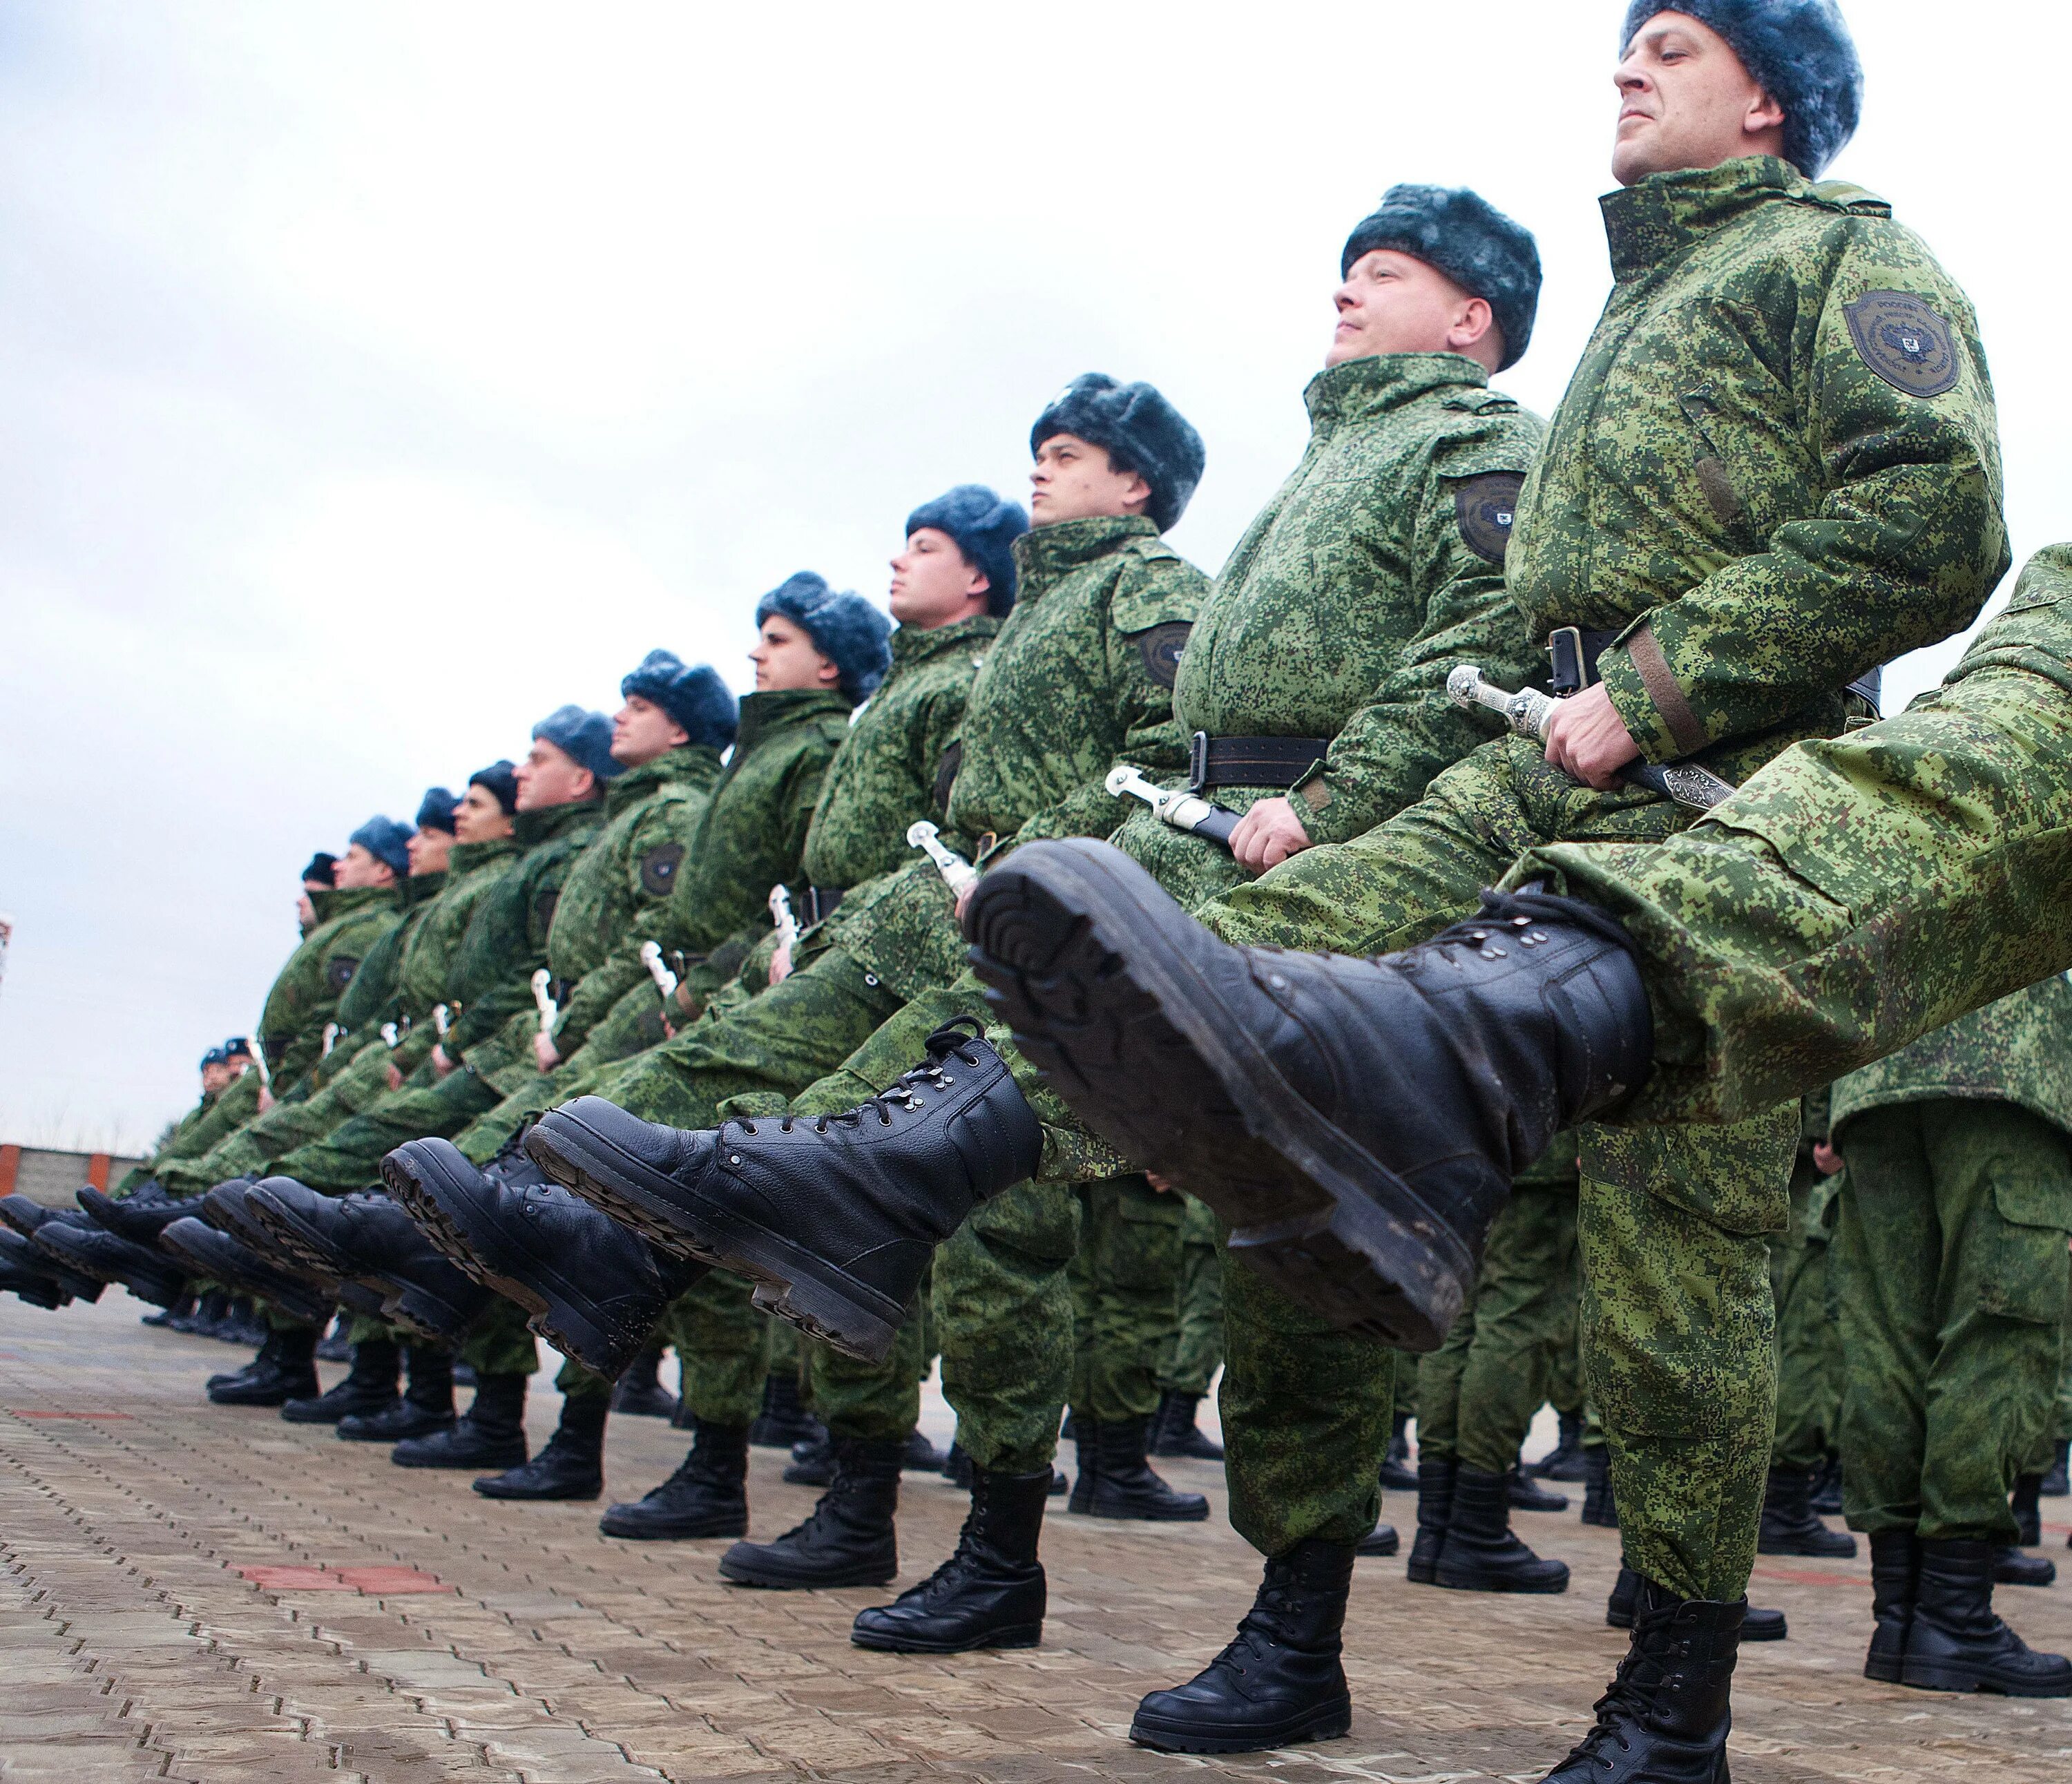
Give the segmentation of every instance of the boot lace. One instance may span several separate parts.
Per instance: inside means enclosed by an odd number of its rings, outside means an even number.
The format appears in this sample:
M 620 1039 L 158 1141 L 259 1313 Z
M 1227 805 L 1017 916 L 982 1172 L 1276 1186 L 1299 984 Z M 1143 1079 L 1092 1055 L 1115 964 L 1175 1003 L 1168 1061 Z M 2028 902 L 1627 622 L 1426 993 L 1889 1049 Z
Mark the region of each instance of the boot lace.
M 982 1026 L 973 1017 L 959 1016 L 932 1033 L 926 1041 L 928 1059 L 900 1075 L 887 1089 L 850 1110 L 818 1116 L 784 1116 L 777 1120 L 779 1131 L 789 1133 L 797 1123 L 808 1123 L 817 1133 L 828 1133 L 832 1123 L 857 1128 L 874 1114 L 882 1126 L 890 1127 L 895 1110 L 915 1111 L 923 1107 L 919 1093 L 923 1087 L 942 1091 L 953 1087 L 956 1081 L 948 1069 L 953 1060 L 976 1068 L 983 1063 L 970 1046 L 983 1035 Z M 742 1120 L 732 1124 L 749 1135 L 758 1132 L 754 1120 Z
M 1655 1696 L 1673 1670 L 1671 1663 L 1688 1657 L 1688 1640 L 1660 1645 L 1650 1639 L 1670 1623 L 1674 1610 L 1642 1609 L 1636 1616 L 1630 1647 L 1620 1663 L 1607 1691 L 1593 1706 L 1596 1723 L 1568 1756 L 1569 1761 L 1585 1759 L 1600 1761 L 1610 1770 L 1614 1766 L 1613 1747 L 1622 1753 L 1630 1749 L 1630 1729 L 1645 1723 Z

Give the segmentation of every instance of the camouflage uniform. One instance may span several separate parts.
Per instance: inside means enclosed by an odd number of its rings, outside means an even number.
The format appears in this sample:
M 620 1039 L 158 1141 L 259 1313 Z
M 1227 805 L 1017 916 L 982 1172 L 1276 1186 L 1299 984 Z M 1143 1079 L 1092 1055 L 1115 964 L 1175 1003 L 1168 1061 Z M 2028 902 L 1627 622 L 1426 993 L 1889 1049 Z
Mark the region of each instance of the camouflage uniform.
M 1148 1419 L 1158 1408 L 1157 1367 L 1171 1330 L 1180 1275 L 1184 1208 L 1178 1194 L 1156 1191 L 1141 1174 L 1098 1180 L 1077 1188 L 1082 1206 L 1079 1246 L 1069 1272 L 1073 1295 L 1074 1362 L 1068 1402 L 1075 1412 L 1104 1424 Z
M 1777 1327 L 1778 1404 L 1771 1467 L 1807 1473 L 1825 1463 L 1837 1445 L 1843 1376 L 1840 1335 L 1830 1266 L 1830 1244 L 1837 1207 L 1838 1180 L 1824 1176 L 1813 1162 L 1813 1147 L 1828 1135 L 1828 1100 L 1825 1091 L 1803 1099 L 1800 1138 L 1789 1187 L 1789 1224 L 1770 1239 L 1770 1273 Z
M 1924 1539 L 2016 1540 L 2007 1494 L 2050 1433 L 2072 1274 L 2072 984 L 2056 975 L 1926 1036 L 1901 1052 L 1838 1081 L 1832 1092 L 1835 1144 L 1847 1161 L 1834 1253 L 1848 1371 L 1841 1421 L 1845 1514 L 1854 1529 L 1917 1531 Z
M 1172 1326 L 1161 1352 L 1156 1383 L 1161 1391 L 1205 1396 L 1223 1363 L 1222 1239 L 1213 1212 L 1197 1198 L 1183 1196 L 1185 1211 L 1181 1228 L 1181 1264 Z
M 1649 761 L 1698 758 L 1735 781 L 1799 739 L 1843 730 L 1846 682 L 1890 655 L 1945 636 L 1973 615 L 2006 564 L 1992 401 L 1969 305 L 1916 240 L 1867 194 L 1808 183 L 1779 160 L 1759 158 L 1648 179 L 1604 200 L 1616 285 L 1520 499 L 1507 586 L 1537 636 L 1570 624 L 1612 633 L 1597 665 L 1614 707 Z M 1585 1367 L 1608 1435 L 1629 1560 L 1643 1574 L 1684 1597 L 1737 1599 L 1749 1576 L 1774 1424 L 1773 1325 L 1763 1234 L 1784 1225 L 1796 1109 L 1760 1108 L 1733 1127 L 1587 1127 L 1579 1134 Z M 1570 781 L 1525 739 L 1503 738 L 1439 775 L 1419 804 L 1348 845 L 1309 850 L 1201 913 L 1227 939 L 1360 955 L 1397 949 L 1473 912 L 1479 894 L 1526 851 L 1562 841 L 1660 844 L 1690 823 L 1688 811 L 1630 784 L 1601 794 Z M 1309 1535 L 1350 1544 L 1372 1525 L 1387 1404 L 1362 1383 L 1358 1346 L 1234 1272 L 1226 1289 L 1231 1361 L 1222 1393 L 1235 1523 L 1268 1554 Z
M 309 1094 L 309 1077 L 323 1056 L 325 1031 L 365 954 L 397 920 L 400 890 L 392 886 L 315 891 L 311 898 L 319 921 L 292 956 L 269 992 L 261 1017 L 260 1037 L 278 1101 Z

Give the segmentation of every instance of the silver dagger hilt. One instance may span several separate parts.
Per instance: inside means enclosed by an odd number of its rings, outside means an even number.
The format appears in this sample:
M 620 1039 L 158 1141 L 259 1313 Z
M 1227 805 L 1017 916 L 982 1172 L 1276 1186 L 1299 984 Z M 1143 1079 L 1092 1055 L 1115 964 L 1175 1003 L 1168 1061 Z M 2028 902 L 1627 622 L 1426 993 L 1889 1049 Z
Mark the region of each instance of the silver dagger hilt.
M 1149 805 L 1158 820 L 1182 832 L 1202 835 L 1227 849 L 1239 820 L 1236 814 L 1190 792 L 1162 789 L 1147 779 L 1137 768 L 1128 764 L 1119 764 L 1108 774 L 1104 785 L 1112 797 L 1135 797 Z
M 663 952 L 659 943 L 651 939 L 643 943 L 639 952 L 640 961 L 654 982 L 661 997 L 666 1001 L 673 997 L 678 984 L 677 976 L 664 962 Z
M 1552 697 L 1529 688 L 1513 693 L 1488 682 L 1478 666 L 1462 664 L 1449 672 L 1446 690 L 1450 701 L 1463 709 L 1482 708 L 1498 713 L 1515 734 L 1543 742 L 1556 704 Z
M 550 993 L 552 974 L 547 968 L 540 968 L 534 972 L 530 980 L 532 992 L 539 1016 L 539 1033 L 550 1035 L 558 1015 L 558 1005 Z
M 911 825 L 905 836 L 909 846 L 926 853 L 954 895 L 959 897 L 980 877 L 978 870 L 969 861 L 940 841 L 939 827 L 931 822 L 921 820 Z

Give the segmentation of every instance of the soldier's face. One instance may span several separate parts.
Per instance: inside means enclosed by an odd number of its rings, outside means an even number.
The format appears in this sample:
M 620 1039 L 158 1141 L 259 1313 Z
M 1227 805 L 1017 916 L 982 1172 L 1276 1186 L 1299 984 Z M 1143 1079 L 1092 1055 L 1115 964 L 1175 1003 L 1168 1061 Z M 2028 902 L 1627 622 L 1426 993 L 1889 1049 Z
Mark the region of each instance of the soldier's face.
M 391 866 L 375 857 L 363 845 L 352 844 L 339 862 L 335 874 L 335 884 L 339 890 L 353 890 L 393 884 L 395 876 Z
M 1139 473 L 1117 469 L 1107 450 L 1072 434 L 1058 434 L 1045 440 L 1037 449 L 1031 475 L 1031 524 L 1038 527 L 1080 518 L 1129 516 L 1145 513 L 1152 492 L 1148 483 Z
M 1612 163 L 1614 176 L 1628 186 L 1651 174 L 1688 169 L 1708 169 L 1739 157 L 1782 152 L 1782 110 L 1755 81 L 1732 47 L 1716 32 L 1690 16 L 1669 10 L 1654 15 L 1637 31 L 1614 78 L 1621 97 Z
M 434 827 L 420 827 L 406 844 L 411 878 L 445 872 L 447 867 L 451 849 L 456 839 L 452 832 Z
M 316 920 L 314 906 L 312 889 L 306 885 L 297 900 L 297 912 L 298 924 L 303 933 L 306 934 L 315 927 Z
M 480 843 L 509 837 L 512 830 L 511 819 L 492 792 L 478 784 L 471 784 L 465 796 L 454 807 L 455 840 L 462 843 Z
M 644 697 L 628 696 L 623 706 L 614 717 L 611 754 L 615 759 L 631 768 L 651 762 L 689 741 L 689 734 L 664 709 Z
M 836 687 L 840 680 L 837 668 L 818 650 L 804 629 L 774 613 L 762 623 L 756 647 L 748 655 L 755 668 L 755 685 L 757 691 L 794 691 Z
M 220 1091 L 230 1083 L 235 1075 L 226 1063 L 211 1063 L 200 1067 L 201 1089 L 204 1095 L 210 1095 Z
M 1404 353 L 1471 352 L 1485 342 L 1490 342 L 1489 364 L 1496 364 L 1490 307 L 1486 300 L 1472 297 L 1450 278 L 1423 261 L 1395 249 L 1374 249 L 1355 261 L 1334 298 L 1338 316 L 1326 367 L 1367 356 Z
M 985 574 L 972 565 L 951 535 L 935 528 L 920 528 L 910 535 L 902 552 L 892 559 L 889 603 L 892 616 L 902 626 L 921 631 L 934 629 L 983 610 L 989 583 Z
M 516 810 L 523 812 L 580 802 L 589 798 L 595 785 L 594 776 L 557 746 L 542 738 L 535 738 L 526 757 L 516 767 Z

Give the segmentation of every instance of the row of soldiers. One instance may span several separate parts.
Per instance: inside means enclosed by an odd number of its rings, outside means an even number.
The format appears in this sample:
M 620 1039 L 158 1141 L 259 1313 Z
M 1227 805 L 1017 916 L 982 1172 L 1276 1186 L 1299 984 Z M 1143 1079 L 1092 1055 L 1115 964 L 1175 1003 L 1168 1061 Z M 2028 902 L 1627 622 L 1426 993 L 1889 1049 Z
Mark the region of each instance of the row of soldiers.
M 1143 1482 L 1143 1422 L 1075 1379 L 1075 1261 L 1096 1323 L 1126 1231 L 1207 1206 L 1226 1257 L 1222 1416 L 1233 1523 L 1266 1557 L 1259 1596 L 1215 1661 L 1139 1705 L 1132 1738 L 1183 1752 L 1253 1750 L 1349 1729 L 1340 1637 L 1358 1550 L 1374 1545 L 1400 1354 L 1454 1352 L 1462 1385 L 1502 1316 L 1503 1260 L 1571 1134 L 1582 1371 L 1627 1564 L 1612 1609 L 1632 1642 L 1589 1730 L 1548 1778 L 1724 1782 L 1733 1669 L 1764 1528 L 1820 1539 L 1777 1480 L 1779 1371 L 1813 1244 L 1815 1164 L 1794 1206 L 1808 1090 L 1839 1079 L 1820 1159 L 1842 1168 L 1829 1259 L 1846 1367 L 1836 1424 L 1845 1517 L 1868 1539 L 1875 1598 L 1866 1675 L 1922 1689 L 2072 1694 L 2072 1663 L 2029 1650 L 1992 1608 L 2018 1528 L 2009 1494 L 2044 1461 L 2072 1280 L 2062 1026 L 2066 549 L 2041 553 L 1940 696 L 1896 721 L 1876 719 L 1876 667 L 1969 625 L 2008 566 L 1993 396 L 1971 305 L 1882 199 L 1819 176 L 1856 123 L 1862 73 L 1832 0 L 1636 0 L 1624 18 L 1608 229 L 1615 289 L 1551 424 L 1490 387 L 1528 344 L 1540 275 L 1531 234 L 1467 191 L 1400 186 L 1347 238 L 1308 450 L 1212 584 L 1164 543 L 1204 467 L 1195 430 L 1150 387 L 1079 378 L 1037 421 L 1030 529 L 989 557 L 982 524 L 934 508 L 945 582 L 990 611 L 925 631 L 902 614 L 892 677 L 849 722 L 884 643 L 817 581 L 765 598 L 759 666 L 811 661 L 832 764 L 799 841 L 712 822 L 761 740 L 746 713 L 691 847 L 665 861 L 627 852 L 610 894 L 666 878 L 668 934 L 590 920 L 586 964 L 552 957 L 585 840 L 542 832 L 496 884 L 510 956 L 543 955 L 539 1001 L 482 984 L 394 1087 L 382 1051 L 312 1133 L 273 1108 L 198 1163 L 204 1219 L 164 1180 L 120 1202 L 162 1247 L 290 1308 L 298 1280 L 473 1352 L 478 1427 L 510 1428 L 508 1340 L 529 1322 L 595 1378 L 592 1403 L 667 1322 L 694 1374 L 731 1391 L 693 1408 L 692 1454 L 651 1500 L 734 1533 L 767 1313 L 798 1327 L 832 1479 L 806 1524 L 722 1559 L 727 1578 L 775 1587 L 889 1580 L 899 1470 L 931 1346 L 971 1465 L 972 1516 L 943 1566 L 853 1627 L 860 1645 L 932 1654 L 1041 1638 L 1040 1535 L 1061 1412 L 1072 1400 L 1083 1480 Z M 1507 1527 L 1516 1436 L 1485 1449 L 1437 1362 L 1420 1392 L 1418 1575 L 1529 1583 L 1541 1564 Z M 956 683 L 958 716 L 935 730 L 926 685 Z M 584 800 L 518 801 L 573 832 Z M 761 908 L 775 883 L 796 889 L 798 929 Z

